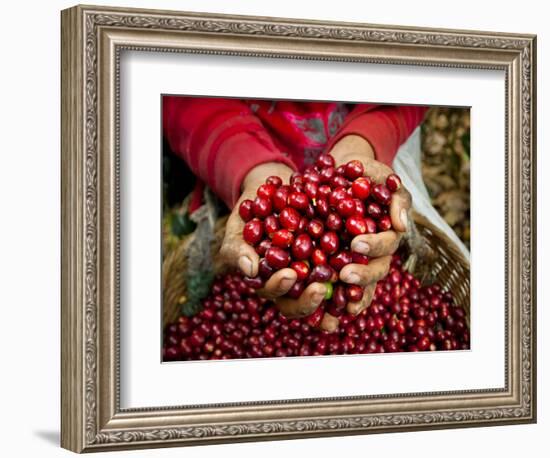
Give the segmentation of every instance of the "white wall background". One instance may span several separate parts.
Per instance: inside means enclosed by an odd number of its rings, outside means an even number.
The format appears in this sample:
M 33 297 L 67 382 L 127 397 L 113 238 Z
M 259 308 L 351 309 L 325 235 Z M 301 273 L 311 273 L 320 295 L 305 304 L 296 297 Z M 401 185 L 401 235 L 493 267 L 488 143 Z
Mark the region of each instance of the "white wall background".
M 0 371 L 0 448 L 3 456 L 68 456 L 68 452 L 59 448 L 59 222 L 59 96 L 59 11 L 73 3 L 57 0 L 45 2 L 11 2 L 3 5 L 0 47 L 2 59 L 0 78 L 0 305 L 2 312 L 0 331 L 2 365 Z M 550 77 L 547 43 L 550 39 L 544 2 L 527 0 L 520 2 L 459 0 L 455 2 L 395 0 L 391 2 L 363 2 L 344 0 L 328 3 L 279 0 L 267 3 L 248 0 L 230 2 L 210 0 L 165 1 L 117 0 L 116 5 L 242 14 L 365 22 L 374 23 L 536 33 L 538 37 L 538 117 L 539 235 L 548 232 L 549 211 L 543 212 L 543 203 L 550 198 L 544 178 L 550 171 L 547 154 L 550 144 L 542 129 L 549 123 L 550 97 L 544 82 Z M 549 400 L 544 384 L 548 385 L 548 356 L 543 347 L 549 343 L 543 332 L 550 327 L 550 314 L 545 310 L 546 294 L 541 288 L 548 273 L 548 244 L 539 236 L 539 334 L 538 338 L 539 372 L 539 421 L 537 425 L 482 428 L 216 446 L 120 453 L 130 456 L 171 456 L 208 457 L 233 454 L 243 457 L 315 454 L 319 456 L 346 455 L 448 457 L 477 456 L 489 452 L 492 457 L 544 456 L 550 431 Z M 95 0 L 97 4 L 111 3 Z

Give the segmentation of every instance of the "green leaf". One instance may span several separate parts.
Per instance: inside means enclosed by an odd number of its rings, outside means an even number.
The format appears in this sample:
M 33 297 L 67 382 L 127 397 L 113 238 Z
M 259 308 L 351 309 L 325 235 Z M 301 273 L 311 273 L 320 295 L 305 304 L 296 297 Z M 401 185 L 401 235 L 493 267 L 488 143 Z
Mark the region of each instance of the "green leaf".
M 171 226 L 171 230 L 173 234 L 179 237 L 189 234 L 194 231 L 196 227 L 196 223 L 191 220 L 187 212 L 183 214 L 179 213 L 174 213 L 172 217 Z
M 182 306 L 182 313 L 186 316 L 192 316 L 202 310 L 201 301 L 209 295 L 214 278 L 214 273 L 210 271 L 202 271 L 192 275 L 187 275 L 186 284 L 187 282 L 187 301 Z
M 197 314 L 202 308 L 199 302 L 188 301 L 184 303 L 183 303 L 181 307 L 181 311 L 184 316 L 191 317 Z

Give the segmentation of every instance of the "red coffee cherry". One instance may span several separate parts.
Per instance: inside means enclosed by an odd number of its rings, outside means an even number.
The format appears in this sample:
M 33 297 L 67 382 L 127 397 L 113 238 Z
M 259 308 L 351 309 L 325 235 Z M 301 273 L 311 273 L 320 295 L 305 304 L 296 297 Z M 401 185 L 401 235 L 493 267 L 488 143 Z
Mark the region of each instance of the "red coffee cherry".
M 344 175 L 350 180 L 354 180 L 364 175 L 364 166 L 360 161 L 356 160 L 352 160 L 345 165 Z
M 378 221 L 378 228 L 380 232 L 386 231 L 391 229 L 392 228 L 392 224 L 391 219 L 389 215 L 383 215 Z
M 271 201 L 266 198 L 262 197 L 256 197 L 254 201 L 252 206 L 254 215 L 259 218 L 264 218 L 270 215 L 272 211 Z
M 278 247 L 273 246 L 268 249 L 266 253 L 265 258 L 268 263 L 273 269 L 278 270 L 282 269 L 288 266 L 290 262 L 290 256 L 289 252 L 282 249 Z
M 244 199 L 241 203 L 239 207 L 239 214 L 243 221 L 247 222 L 251 220 L 254 216 L 253 209 L 253 201 L 249 199 Z
M 308 198 L 311 199 L 315 199 L 317 196 L 318 191 L 319 187 L 316 183 L 311 182 L 307 182 L 304 186 L 304 191 Z
M 243 237 L 246 242 L 251 245 L 255 245 L 261 241 L 263 234 L 263 225 L 261 221 L 257 219 L 253 219 L 245 224 L 243 231 Z
M 265 239 L 255 246 L 255 250 L 258 255 L 261 256 L 265 256 L 265 254 L 268 248 L 272 245 L 272 241 L 268 239 Z
M 320 168 L 327 168 L 334 167 L 335 163 L 334 158 L 329 154 L 321 154 L 317 159 L 315 165 Z
M 308 207 L 309 201 L 308 197 L 305 193 L 301 192 L 291 192 L 288 197 L 288 204 L 289 206 L 298 210 L 304 210 Z
M 338 201 L 336 207 L 339 215 L 345 218 L 354 215 L 356 212 L 356 204 L 354 200 L 350 198 L 346 197 Z
M 279 218 L 279 222 L 282 227 L 287 229 L 290 231 L 294 231 L 299 227 L 301 217 L 300 216 L 296 209 L 289 207 L 285 207 L 280 213 Z
M 330 213 L 327 217 L 325 224 L 327 228 L 328 229 L 332 231 L 340 231 L 342 227 L 343 224 L 342 219 L 337 213 Z
M 310 258 L 311 260 L 314 265 L 323 265 L 327 264 L 327 256 L 321 249 L 315 248 L 312 252 Z
M 299 234 L 292 245 L 292 254 L 295 260 L 305 260 L 309 258 L 312 254 L 313 250 L 313 244 L 311 239 L 309 235 L 305 234 Z
M 271 241 L 273 245 L 282 248 L 289 248 L 292 244 L 294 240 L 294 234 L 287 229 L 280 229 L 274 233 Z
M 274 194 L 277 189 L 273 184 L 262 184 L 257 190 L 257 196 L 269 200 L 270 202 Z
M 346 188 L 341 186 L 333 190 L 329 196 L 328 202 L 330 206 L 336 208 L 338 204 L 339 201 L 344 199 L 347 197 Z
M 361 235 L 367 233 L 367 224 L 365 218 L 355 215 L 350 217 L 346 221 L 346 230 L 353 236 Z
M 274 187 L 278 188 L 281 186 L 283 182 L 281 178 L 277 176 L 271 176 L 266 179 L 266 184 L 276 186 Z
M 372 194 L 375 200 L 379 203 L 384 205 L 388 205 L 390 203 L 391 199 L 391 193 L 390 191 L 385 185 L 381 184 L 377 184 L 373 187 L 372 192 Z
M 368 217 L 364 218 L 364 219 L 366 226 L 366 233 L 371 234 L 373 234 L 377 232 L 377 227 L 376 222 L 372 219 Z
M 303 261 L 295 261 L 291 263 L 290 267 L 296 272 L 297 276 L 297 281 L 303 281 L 307 279 L 309 275 L 310 271 L 309 267 L 307 263 Z
M 305 288 L 305 282 L 301 281 L 296 281 L 289 291 L 288 290 L 287 295 L 291 298 L 296 299 L 300 297 Z
M 346 289 L 346 298 L 351 302 L 359 302 L 362 298 L 364 293 L 363 288 L 357 285 L 349 285 Z
M 367 177 L 362 176 L 354 180 L 352 184 L 352 192 L 354 197 L 365 200 L 370 196 L 371 190 L 371 180 Z
M 324 233 L 324 226 L 322 222 L 320 220 L 316 219 L 312 219 L 308 224 L 307 229 L 307 231 L 312 238 L 317 239 Z
M 325 232 L 321 237 L 320 242 L 320 246 L 323 251 L 328 255 L 332 255 L 338 251 L 340 245 L 338 235 L 334 232 Z
M 375 219 L 379 219 L 382 215 L 382 209 L 378 203 L 374 202 L 370 202 L 367 207 L 366 209 L 366 213 L 371 217 Z
M 264 230 L 267 235 L 267 236 L 271 238 L 275 232 L 279 229 L 279 223 L 277 217 L 271 214 L 264 219 Z
M 394 174 L 390 174 L 386 179 L 386 185 L 388 189 L 392 192 L 396 192 L 400 187 L 401 185 L 401 181 L 398 175 Z
M 328 214 L 330 210 L 329 205 L 326 199 L 322 198 L 317 198 L 316 201 L 315 208 L 317 215 L 321 217 L 321 218 L 325 218 Z
M 369 261 L 369 260 L 368 256 L 361 253 L 353 252 L 351 253 L 352 259 L 352 263 L 366 265 L 368 265 Z
M 273 207 L 276 211 L 281 212 L 287 205 L 288 197 L 290 193 L 290 187 L 287 185 L 281 185 L 276 191 L 273 196 Z
M 329 265 L 334 268 L 338 273 L 344 266 L 353 262 L 353 257 L 351 251 L 344 250 L 335 254 L 329 258 Z

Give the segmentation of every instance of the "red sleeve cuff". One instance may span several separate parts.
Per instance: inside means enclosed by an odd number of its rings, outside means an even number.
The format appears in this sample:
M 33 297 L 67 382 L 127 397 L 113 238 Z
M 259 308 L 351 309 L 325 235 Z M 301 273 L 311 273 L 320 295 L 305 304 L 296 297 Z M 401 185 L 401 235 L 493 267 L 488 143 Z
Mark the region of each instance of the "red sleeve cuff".
M 166 97 L 163 101 L 163 113 L 164 133 L 173 151 L 185 160 L 191 170 L 211 188 L 228 206 L 232 207 L 240 196 L 242 182 L 251 169 L 261 164 L 269 162 L 281 162 L 296 170 L 295 164 L 287 157 L 280 152 L 261 122 L 251 111 L 248 105 L 236 99 L 201 98 L 189 97 Z
M 243 132 L 232 136 L 224 141 L 217 151 L 213 165 L 214 179 L 209 183 L 214 192 L 232 209 L 241 194 L 241 185 L 248 173 L 255 167 L 264 163 L 273 162 L 283 163 L 295 171 L 297 167 L 290 158 L 273 147 L 271 141 L 266 144 L 265 137 L 269 134 L 261 132 Z
M 358 135 L 367 140 L 374 150 L 376 159 L 390 166 L 399 148 L 407 139 L 423 119 L 428 107 L 399 106 L 395 107 L 388 106 L 361 113 L 352 113 L 339 131 L 330 141 L 330 148 L 345 135 Z

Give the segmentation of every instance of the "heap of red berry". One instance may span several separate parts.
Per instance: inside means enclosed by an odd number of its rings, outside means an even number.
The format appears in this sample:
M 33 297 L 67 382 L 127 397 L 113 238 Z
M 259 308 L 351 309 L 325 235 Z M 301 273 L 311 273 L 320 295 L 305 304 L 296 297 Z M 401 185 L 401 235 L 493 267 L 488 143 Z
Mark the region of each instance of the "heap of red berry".
M 333 157 L 329 155 L 321 155 L 314 164 L 302 173 L 295 173 L 291 176 L 289 185 L 283 184 L 281 177 L 271 176 L 257 190 L 257 198 L 241 201 L 239 213 L 244 222 L 243 239 L 252 246 L 261 257 L 258 278 L 248 280 L 250 286 L 259 287 L 276 271 L 290 266 L 297 274 L 297 282 L 287 294 L 293 298 L 298 298 L 309 283 L 316 282 L 326 283 L 327 289 L 326 299 L 317 315 L 321 319 L 324 310 L 334 316 L 342 316 L 348 302 L 358 302 L 363 298 L 363 288 L 338 281 L 338 274 L 344 266 L 351 263 L 368 264 L 368 256 L 350 251 L 350 243 L 354 236 L 385 231 L 392 228 L 389 210 L 393 192 L 398 191 L 401 181 L 395 173 L 388 176 L 385 183 L 374 183 L 370 177 L 364 176 L 364 167 L 360 161 L 354 160 L 336 168 Z
M 456 305 L 450 292 L 445 292 L 438 284 L 422 287 L 418 279 L 403 269 L 401 257 L 395 255 L 388 275 L 377 284 L 374 298 L 370 306 L 356 316 L 345 313 L 340 317 L 340 326 L 337 332 L 329 333 L 316 327 L 312 316 L 302 319 L 287 319 L 278 311 L 273 303 L 259 297 L 240 274 L 230 274 L 217 278 L 208 297 L 202 301 L 203 310 L 191 318 L 183 316 L 165 329 L 163 351 L 164 361 L 327 355 L 374 353 L 390 352 L 469 349 L 470 337 L 464 309 Z

